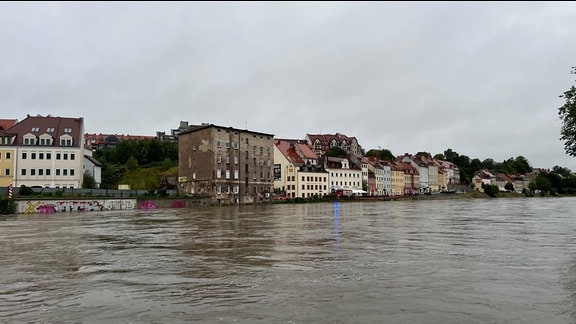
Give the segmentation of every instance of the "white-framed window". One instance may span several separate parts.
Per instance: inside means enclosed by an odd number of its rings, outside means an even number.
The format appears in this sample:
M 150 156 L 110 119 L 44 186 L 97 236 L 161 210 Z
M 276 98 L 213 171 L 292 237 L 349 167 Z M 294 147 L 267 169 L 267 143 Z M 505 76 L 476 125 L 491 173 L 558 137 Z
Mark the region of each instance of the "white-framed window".
M 69 135 L 62 135 L 60 138 L 60 146 L 71 146 L 73 145 L 73 141 L 71 136 Z
M 230 179 L 230 170 L 226 170 L 226 179 Z
M 240 171 L 236 170 L 234 172 L 234 179 L 238 179 L 239 177 L 239 172 Z
M 222 170 L 218 169 L 216 171 L 216 178 L 219 179 L 221 178 L 221 171 Z

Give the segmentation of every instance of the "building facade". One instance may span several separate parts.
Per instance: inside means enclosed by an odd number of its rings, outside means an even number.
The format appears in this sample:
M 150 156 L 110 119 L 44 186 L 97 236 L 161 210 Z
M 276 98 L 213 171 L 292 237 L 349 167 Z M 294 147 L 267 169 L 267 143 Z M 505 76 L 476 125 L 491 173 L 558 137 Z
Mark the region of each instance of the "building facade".
M 268 199 L 273 189 L 273 154 L 274 142 L 273 135 L 264 133 L 219 126 L 211 124 L 205 124 L 181 133 L 178 137 L 179 165 L 179 190 L 182 194 L 191 195 L 211 196 L 214 203 L 248 203 L 262 201 Z
M 11 174 L 13 186 L 18 187 L 22 185 L 30 187 L 63 188 L 80 188 L 83 180 L 84 142 L 84 125 L 83 118 L 75 118 L 44 116 L 29 116 L 2 133 L 0 144 L 0 150 L 5 158 L 9 155 L 10 159 L 9 165 L 14 165 Z
M 275 192 L 288 198 L 304 198 L 321 197 L 330 194 L 328 187 L 328 174 L 321 165 L 318 165 L 318 158 L 305 142 L 298 140 L 294 140 L 276 139 L 274 149 L 274 161 L 275 165 L 274 178 L 274 186 Z

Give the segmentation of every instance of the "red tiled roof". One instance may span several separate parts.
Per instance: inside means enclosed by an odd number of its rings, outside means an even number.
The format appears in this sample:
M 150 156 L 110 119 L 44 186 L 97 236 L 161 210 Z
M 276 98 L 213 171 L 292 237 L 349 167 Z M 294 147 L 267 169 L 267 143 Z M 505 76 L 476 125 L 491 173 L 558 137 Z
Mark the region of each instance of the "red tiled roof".
M 30 133 L 39 136 L 44 134 L 48 134 L 54 138 L 53 146 L 59 146 L 60 144 L 59 138 L 63 135 L 70 135 L 73 139 L 73 147 L 79 147 L 85 143 L 81 143 L 81 138 L 83 134 L 83 117 L 78 118 L 43 116 L 32 116 L 28 115 L 26 118 L 10 128 L 10 132 L 16 134 L 16 140 L 14 145 L 23 145 L 23 136 Z
M 16 124 L 17 124 L 17 119 L 0 119 L 0 131 L 3 130 L 7 130 Z
M 293 146 L 294 144 L 289 140 L 285 140 L 277 139 L 275 142 L 276 147 L 280 150 L 281 153 L 285 156 L 288 161 L 294 164 L 299 164 L 303 166 L 304 162 L 296 152 Z

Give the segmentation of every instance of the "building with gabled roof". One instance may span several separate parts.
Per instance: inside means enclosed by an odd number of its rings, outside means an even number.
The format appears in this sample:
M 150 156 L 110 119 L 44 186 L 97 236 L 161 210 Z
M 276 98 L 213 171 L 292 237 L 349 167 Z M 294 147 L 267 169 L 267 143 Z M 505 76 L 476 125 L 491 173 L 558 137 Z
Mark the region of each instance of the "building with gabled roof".
M 318 164 L 318 158 L 310 149 L 307 143 L 300 140 L 280 139 L 276 139 L 274 150 L 275 175 L 274 187 L 276 194 L 290 198 L 310 198 L 315 196 L 320 197 L 324 196 L 330 193 L 328 186 L 328 173 L 324 170 L 323 166 Z
M 324 155 L 329 149 L 336 146 L 341 148 L 349 154 L 357 155 L 361 155 L 361 147 L 355 137 L 349 137 L 343 134 L 338 133 L 334 134 L 306 134 L 306 140 L 316 155 L 320 157 Z
M 362 169 L 351 163 L 349 159 L 334 157 L 324 157 L 324 166 L 329 175 L 329 184 L 331 192 L 335 192 L 340 191 L 349 192 L 350 195 L 362 195 L 368 192 L 362 189 Z
M 28 115 L 25 119 L 12 126 L 2 134 L 0 144 L 3 148 L 10 147 L 13 151 L 14 172 L 11 176 L 14 188 L 23 185 L 30 187 L 69 188 L 80 188 L 83 180 L 84 138 L 84 121 L 82 117 L 78 118 L 43 116 L 39 115 L 35 116 Z

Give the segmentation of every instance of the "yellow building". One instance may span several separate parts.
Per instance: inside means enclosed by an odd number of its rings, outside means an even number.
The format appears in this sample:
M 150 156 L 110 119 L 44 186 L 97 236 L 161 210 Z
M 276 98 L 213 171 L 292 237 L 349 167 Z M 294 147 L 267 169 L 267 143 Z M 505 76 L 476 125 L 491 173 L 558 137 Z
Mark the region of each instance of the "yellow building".
M 17 119 L 0 119 L 0 187 L 6 187 L 11 184 L 14 186 L 15 164 L 16 159 L 15 150 L 13 146 L 15 135 L 14 133 L 7 131 L 12 127 L 17 124 Z
M 11 184 L 13 184 L 14 175 L 15 173 L 14 169 L 15 153 L 13 148 L 8 148 L 0 146 L 0 187 L 6 187 Z

